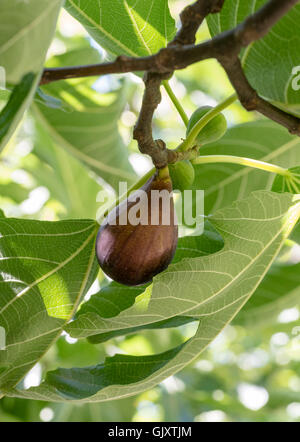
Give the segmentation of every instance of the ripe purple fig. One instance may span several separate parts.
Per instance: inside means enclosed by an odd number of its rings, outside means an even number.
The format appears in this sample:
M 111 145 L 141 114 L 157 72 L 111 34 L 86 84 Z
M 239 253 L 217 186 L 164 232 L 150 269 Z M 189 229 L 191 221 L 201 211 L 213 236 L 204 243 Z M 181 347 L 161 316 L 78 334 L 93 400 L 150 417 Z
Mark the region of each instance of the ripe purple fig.
M 140 285 L 150 281 L 157 274 L 166 269 L 172 260 L 176 250 L 178 235 L 178 230 L 172 194 L 172 185 L 170 177 L 160 177 L 158 171 L 140 189 L 136 191 L 117 207 L 111 211 L 100 227 L 96 242 L 96 253 L 99 264 L 103 271 L 112 279 L 122 284 L 131 286 Z

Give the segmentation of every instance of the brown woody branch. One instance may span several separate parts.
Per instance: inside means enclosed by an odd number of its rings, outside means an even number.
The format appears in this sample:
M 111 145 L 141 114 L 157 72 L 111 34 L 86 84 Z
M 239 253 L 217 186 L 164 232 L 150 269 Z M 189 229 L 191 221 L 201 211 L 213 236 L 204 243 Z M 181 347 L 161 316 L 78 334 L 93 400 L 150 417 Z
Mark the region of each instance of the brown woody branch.
M 188 45 L 192 46 L 195 40 L 195 35 L 198 28 L 209 13 L 215 13 L 221 10 L 224 0 L 197 0 L 194 4 L 187 7 L 182 11 L 181 16 L 182 26 L 171 43 L 165 48 L 153 55 L 139 58 L 122 55 L 118 57 L 112 62 L 92 65 L 57 68 L 45 68 L 41 79 L 40 84 L 43 85 L 59 80 L 110 74 L 117 74 L 138 71 L 148 71 L 160 73 L 171 72 L 176 69 L 181 69 L 199 60 L 192 61 L 184 60 L 184 55 L 185 51 L 190 52 L 191 47 L 181 47 L 184 45 Z M 209 58 L 213 57 L 204 50 L 201 59 Z M 176 58 L 181 56 L 180 66 L 175 66 Z
M 247 79 L 242 68 L 239 57 L 234 57 L 236 58 L 221 62 L 230 80 L 238 95 L 241 104 L 249 111 L 255 110 L 283 126 L 288 129 L 291 134 L 300 136 L 300 119 L 276 107 L 269 102 L 260 97 L 250 84 Z
M 64 79 L 111 74 L 125 73 L 136 71 L 148 71 L 160 73 L 164 73 L 179 69 L 183 69 L 192 64 L 210 58 L 218 58 L 230 57 L 239 53 L 242 48 L 247 46 L 252 42 L 264 36 L 276 22 L 296 4 L 300 1 L 298 0 L 270 0 L 267 4 L 231 31 L 224 32 L 205 42 L 197 45 L 190 44 L 182 46 L 171 43 L 154 55 L 139 58 L 124 56 L 124 55 L 117 57 L 115 61 L 101 64 L 58 68 L 46 68 L 41 79 L 41 85 L 55 81 Z M 174 40 L 178 39 L 182 31 L 179 31 Z M 199 0 L 195 3 L 199 4 Z
M 161 140 L 154 140 L 152 134 L 152 122 L 154 113 L 161 100 L 161 94 L 160 89 L 162 80 L 171 77 L 173 74 L 172 70 L 166 73 L 157 73 L 149 71 L 145 74 L 144 78 L 145 88 L 142 105 L 138 120 L 135 126 L 133 134 L 133 138 L 137 140 L 140 152 L 150 155 L 155 166 L 159 168 L 166 166 L 168 163 L 176 161 L 177 157 L 179 158 L 180 153 L 173 150 L 167 149 L 165 143 Z M 185 8 L 180 16 L 182 24 L 180 29 L 173 40 L 169 43 L 168 47 L 176 47 L 185 44 L 191 44 L 195 42 L 196 34 L 198 28 L 208 14 L 212 12 L 219 12 L 225 0 L 197 0 L 195 3 Z
M 178 45 L 181 46 L 190 45 L 195 43 L 196 34 L 198 29 L 204 20 L 209 14 L 213 13 L 217 13 L 221 11 L 223 5 L 225 0 L 216 0 L 208 1 L 198 0 L 193 4 L 188 6 L 181 12 L 180 17 L 181 23 L 181 27 L 173 40 L 169 45 L 169 47 Z
M 148 155 L 151 157 L 153 162 L 156 167 L 163 167 L 168 163 L 166 144 L 161 140 L 154 140 L 152 134 L 152 122 L 154 113 L 161 100 L 161 95 L 160 88 L 163 74 L 147 72 L 144 77 L 145 89 L 140 114 L 133 132 L 133 138 L 137 140 L 140 152 Z
M 142 109 L 135 132 L 135 136 L 138 140 L 141 150 L 146 153 L 148 148 L 156 165 L 161 167 L 168 157 L 168 161 L 174 161 L 174 154 L 168 153 L 159 141 L 160 148 L 154 146 L 151 129 L 153 114 L 160 100 L 159 88 L 161 79 L 169 76 L 175 70 L 184 68 L 199 61 L 210 58 L 215 58 L 220 62 L 237 92 L 241 102 L 247 110 L 256 110 L 271 119 L 284 126 L 293 134 L 300 136 L 300 119 L 279 109 L 260 97 L 249 83 L 242 69 L 239 58 L 239 54 L 242 48 L 266 35 L 273 25 L 289 11 L 300 0 L 271 0 L 234 29 L 220 34 L 208 41 L 198 45 L 194 45 L 195 35 L 199 26 L 209 13 L 219 12 L 225 0 L 199 0 L 187 7 L 181 14 L 182 25 L 174 39 L 168 46 L 152 56 L 139 58 L 120 56 L 114 62 L 88 66 L 80 66 L 68 68 L 45 69 L 41 82 L 43 84 L 62 79 L 96 75 L 137 71 L 146 71 L 145 86 L 145 93 Z M 154 94 L 155 99 L 152 99 L 151 95 L 147 88 Z M 155 161 L 155 150 L 159 161 Z

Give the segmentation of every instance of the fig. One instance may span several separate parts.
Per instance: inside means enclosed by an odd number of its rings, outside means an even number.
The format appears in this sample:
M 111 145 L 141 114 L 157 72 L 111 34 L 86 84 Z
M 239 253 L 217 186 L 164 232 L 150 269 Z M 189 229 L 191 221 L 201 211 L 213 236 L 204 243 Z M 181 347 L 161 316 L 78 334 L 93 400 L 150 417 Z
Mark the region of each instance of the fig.
M 178 162 L 174 164 L 169 165 L 171 180 L 172 178 L 173 188 L 175 190 L 180 190 L 181 192 L 191 187 L 194 181 L 195 175 L 194 167 L 189 160 L 184 160 Z
M 172 192 L 172 183 L 169 175 L 163 178 L 157 171 L 140 189 L 134 192 L 124 201 L 111 211 L 100 226 L 96 241 L 96 253 L 99 264 L 103 271 L 116 282 L 130 286 L 140 285 L 151 281 L 154 276 L 166 269 L 172 260 L 176 250 L 178 237 L 178 229 L 174 207 Z
M 225 133 L 227 129 L 227 122 L 223 114 L 221 112 L 217 115 L 202 128 L 196 139 L 197 144 L 202 145 L 214 142 L 221 138 Z M 209 111 L 214 108 L 210 106 L 202 106 L 195 110 L 191 116 L 189 120 L 186 132 L 187 136 L 195 124 Z

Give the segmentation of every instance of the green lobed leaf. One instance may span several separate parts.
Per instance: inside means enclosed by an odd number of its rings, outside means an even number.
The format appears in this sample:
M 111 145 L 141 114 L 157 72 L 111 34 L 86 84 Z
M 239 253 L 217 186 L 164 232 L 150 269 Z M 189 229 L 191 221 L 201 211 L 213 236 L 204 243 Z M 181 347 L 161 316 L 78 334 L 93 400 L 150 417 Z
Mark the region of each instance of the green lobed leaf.
M 247 301 L 258 286 L 270 267 L 300 215 L 300 202 L 292 195 L 260 191 L 254 193 L 249 197 L 217 212 L 210 220 L 212 224 L 224 238 L 225 244 L 222 250 L 214 254 L 197 258 L 185 259 L 171 266 L 164 272 L 154 278 L 151 298 L 145 303 L 143 299 L 113 318 L 101 318 L 96 314 L 81 315 L 78 319 L 67 326 L 67 331 L 74 336 L 81 337 L 155 322 L 182 315 L 199 319 L 198 330 L 194 336 L 183 344 L 158 355 L 138 356 L 116 355 L 98 366 L 70 370 L 60 369 L 48 374 L 46 381 L 39 386 L 26 391 L 14 390 L 7 393 L 13 396 L 60 401 L 64 401 L 68 398 L 90 402 L 105 401 L 139 393 L 152 387 L 197 358 L 201 352 L 235 316 Z
M 81 315 L 92 313 L 103 318 L 108 318 L 116 316 L 133 305 L 136 301 L 137 297 L 142 294 L 141 300 L 147 301 L 151 295 L 152 285 L 135 287 L 127 287 L 114 282 L 102 289 L 87 302 L 83 304 L 76 317 L 77 319 Z M 219 234 L 214 230 L 210 224 L 206 221 L 204 233 L 200 237 L 195 236 L 180 238 L 178 242 L 176 253 L 172 262 L 175 263 L 180 261 L 185 258 L 194 258 L 211 254 L 221 250 L 224 245 L 223 241 Z M 118 336 L 139 332 L 145 329 L 155 329 L 176 327 L 195 320 L 184 316 L 179 316 L 153 323 L 130 328 L 121 329 L 111 332 L 98 334 L 89 337 L 90 343 L 99 343 Z
M 48 47 L 53 36 L 59 10 L 63 2 L 60 0 L 53 0 L 50 2 L 46 0 L 33 0 L 27 1 L 11 0 L 7 2 L 2 0 L 0 7 L 0 20 L 2 32 L 0 38 L 0 49 L 1 65 L 5 68 L 7 83 L 18 84 L 26 72 L 39 72 L 44 61 Z
M 300 305 L 300 264 L 283 266 L 276 265 L 272 266 L 270 270 L 258 288 L 237 317 L 236 323 L 252 327 L 261 326 L 266 326 L 273 323 L 277 318 L 280 312 L 285 309 L 294 307 Z
M 176 263 L 186 258 L 193 258 L 212 254 L 217 252 L 223 248 L 224 242 L 221 236 L 213 227 L 209 222 L 210 221 L 205 221 L 203 234 L 199 236 L 187 236 L 180 238 L 179 237 L 177 249 L 172 264 Z
M 251 44 L 247 49 L 243 51 L 241 57 L 245 72 L 248 79 L 255 90 L 261 95 L 284 106 L 295 106 L 299 107 L 300 101 L 300 96 L 299 92 L 293 89 L 292 84 L 294 77 L 292 71 L 294 67 L 299 66 L 300 24 L 300 4 L 296 4 L 268 33 L 265 37 Z M 207 19 L 210 31 L 213 36 L 233 28 L 247 17 L 267 3 L 267 0 L 258 0 L 254 2 L 239 0 L 226 0 L 221 13 L 214 15 L 210 15 Z
M 295 177 L 289 178 L 285 177 L 281 175 L 276 175 L 272 186 L 272 191 L 281 193 L 284 192 L 288 192 L 296 194 L 300 194 L 300 167 L 296 166 L 288 169 L 294 176 Z
M 140 333 L 145 330 L 153 330 L 160 329 L 175 328 L 186 324 L 195 321 L 195 319 L 190 317 L 182 316 L 175 316 L 177 317 L 170 318 L 165 320 L 143 325 L 134 327 L 116 330 L 110 332 L 97 334 L 92 336 L 88 336 L 88 341 L 93 344 L 98 344 L 117 337 L 131 334 Z
M 62 100 L 53 97 L 44 93 L 40 86 L 36 92 L 35 99 L 38 103 L 43 104 L 51 108 L 57 109 L 61 109 L 66 111 L 70 111 L 71 109 L 67 106 L 65 104 Z
M 126 87 L 121 85 L 119 90 L 102 95 L 92 88 L 94 80 L 90 79 L 82 79 L 70 81 L 62 81 L 43 86 L 42 92 L 64 102 L 67 109 L 51 108 L 42 104 L 34 103 L 32 107 L 35 116 L 57 145 L 63 148 L 115 188 L 117 188 L 120 180 L 133 182 L 135 175 L 128 159 L 128 152 L 123 142 L 118 129 L 118 120 L 125 104 L 125 91 Z M 101 60 L 99 52 L 85 44 L 81 48 L 56 57 L 49 61 L 49 66 L 60 66 L 78 64 L 78 60 L 83 64 L 92 62 L 96 63 Z
M 22 167 L 32 174 L 39 186 L 44 186 L 48 188 L 52 199 L 59 201 L 62 205 L 62 210 L 59 211 L 60 218 L 87 218 L 95 219 L 97 211 L 101 204 L 97 200 L 97 193 L 104 190 L 92 175 L 89 170 L 78 160 L 63 149 L 54 144 L 51 138 L 42 125 L 36 122 L 35 127 L 35 140 L 34 149 L 31 155 L 23 160 Z
M 92 2 L 89 0 L 67 0 L 65 6 L 66 10 L 76 18 L 99 44 L 110 53 L 115 55 L 144 56 L 157 52 L 160 48 L 165 47 L 175 33 L 175 23 L 170 14 L 168 6 L 168 0 L 157 0 L 153 1 L 143 0 L 129 0 L 113 2 L 110 0 L 101 0 L 101 2 Z
M 300 138 L 290 135 L 285 129 L 270 121 L 264 120 L 237 125 L 229 129 L 222 139 L 217 142 L 201 147 L 201 155 L 233 155 L 251 158 L 272 163 L 287 168 L 291 167 L 300 162 Z M 192 189 L 204 189 L 205 209 L 206 214 L 214 213 L 215 211 L 247 196 L 253 191 L 263 189 L 270 190 L 274 179 L 274 174 L 248 167 L 231 164 L 216 163 L 195 166 L 196 177 Z
M 296 243 L 300 245 L 300 222 L 298 222 L 291 235 L 291 239 L 296 242 Z
M 21 185 L 13 182 L 9 182 L 4 184 L 0 183 L 0 196 L 3 197 L 9 198 L 13 201 L 19 204 L 25 200 L 28 196 L 29 192 L 30 191 Z
M 151 284 L 147 289 L 145 286 L 137 287 L 128 287 L 113 282 L 109 286 L 105 287 L 93 296 L 88 302 L 84 303 L 76 316 L 75 320 L 82 315 L 94 316 L 94 314 L 103 318 L 108 318 L 117 316 L 122 312 L 134 305 L 137 297 L 145 292 L 146 298 L 151 295 Z M 145 325 L 122 329 L 123 328 L 110 332 L 97 334 L 89 337 L 89 342 L 94 344 L 104 342 L 112 338 L 126 334 L 130 334 L 140 332 L 145 329 L 155 329 L 176 327 L 192 321 L 193 319 L 186 317 L 174 317 L 167 320 Z
M 16 129 L 32 100 L 39 81 L 45 57 L 53 36 L 58 16 L 63 0 L 53 0 L 50 2 L 46 0 L 29 0 L 31 2 L 15 0 L 2 1 L 0 5 L 0 25 L 1 29 L 0 40 L 0 51 L 1 67 L 4 68 L 6 81 L 12 85 L 16 85 L 15 89 L 11 95 L 6 107 L 2 111 L 0 126 L 0 151 L 3 149 Z
M 225 246 L 220 252 L 200 258 L 186 259 L 169 266 L 167 270 L 154 278 L 153 284 L 152 295 L 147 305 L 138 305 L 144 303 L 142 299 L 116 317 L 105 320 L 94 317 L 91 325 L 84 314 L 67 326 L 67 331 L 75 337 L 84 337 L 98 333 L 160 321 L 179 315 L 196 317 L 204 310 L 209 309 L 210 305 L 207 301 L 215 290 L 222 292 L 222 287 L 227 287 L 224 293 L 223 305 L 226 305 L 225 299 L 232 298 L 232 281 L 242 287 L 244 278 L 248 279 L 252 278 L 251 274 L 256 270 L 257 262 L 261 260 L 261 255 L 266 253 L 265 248 L 272 248 L 278 239 L 278 222 L 264 222 L 264 211 L 269 203 L 271 211 L 271 202 L 279 204 L 279 194 L 260 191 L 254 193 L 251 197 L 217 213 L 209 219 L 212 224 L 222 235 L 225 241 Z M 249 211 L 249 216 L 244 223 L 241 213 Z M 234 216 L 222 222 L 225 214 L 232 212 Z M 258 272 L 253 275 L 253 282 L 262 276 Z M 293 195 L 283 194 L 286 200 L 292 201 Z M 269 263 L 270 257 L 270 249 L 269 254 L 265 262 Z M 269 223 L 269 232 L 264 230 Z M 250 220 L 256 213 L 255 221 Z M 265 231 L 262 239 L 261 231 Z M 259 264 L 261 270 L 263 265 Z M 143 315 L 144 309 L 147 313 Z M 234 242 L 239 239 L 239 243 Z
M 0 325 L 6 330 L 6 348 L 0 352 L 0 365 L 8 367 L 0 375 L 0 391 L 4 392 L 18 383 L 31 368 L 37 362 L 60 335 L 65 324 L 73 315 L 81 299 L 86 292 L 96 276 L 94 245 L 97 227 L 95 222 L 90 220 L 72 220 L 56 222 L 47 222 L 8 218 L 0 218 L 0 259 L 1 263 L 0 296 Z
M 5 146 L 7 140 L 8 140 L 16 121 L 19 119 L 19 115 L 23 113 L 23 109 L 25 104 L 29 98 L 32 93 L 32 89 L 37 77 L 33 73 L 29 73 L 24 76 L 20 82 L 13 90 L 6 105 L 2 110 L 0 114 L 0 146 Z

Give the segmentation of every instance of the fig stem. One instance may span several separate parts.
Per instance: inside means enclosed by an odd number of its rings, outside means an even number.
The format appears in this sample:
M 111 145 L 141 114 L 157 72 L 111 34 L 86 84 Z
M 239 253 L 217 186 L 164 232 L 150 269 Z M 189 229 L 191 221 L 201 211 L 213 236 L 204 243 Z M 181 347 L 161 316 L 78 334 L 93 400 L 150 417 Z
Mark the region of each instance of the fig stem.
M 175 95 L 168 81 L 167 80 L 163 80 L 162 83 L 169 97 L 173 103 L 178 112 L 182 119 L 182 120 L 186 127 L 187 127 L 189 119 L 183 108 L 181 104 Z
M 158 177 L 162 180 L 166 180 L 170 179 L 169 168 L 170 167 L 166 166 L 165 167 L 158 169 Z
M 206 113 L 193 127 L 191 131 L 183 143 L 179 146 L 178 150 L 185 151 L 192 148 L 199 133 L 208 123 L 210 121 L 223 110 L 228 107 L 238 99 L 237 95 L 238 94 L 234 93 L 215 107 Z
M 227 155 L 210 155 L 206 156 L 200 156 L 191 162 L 195 165 L 196 164 L 221 163 L 228 163 L 237 164 L 254 168 L 281 175 L 285 177 L 291 177 L 291 174 L 289 170 L 276 165 L 261 161 L 249 158 Z

